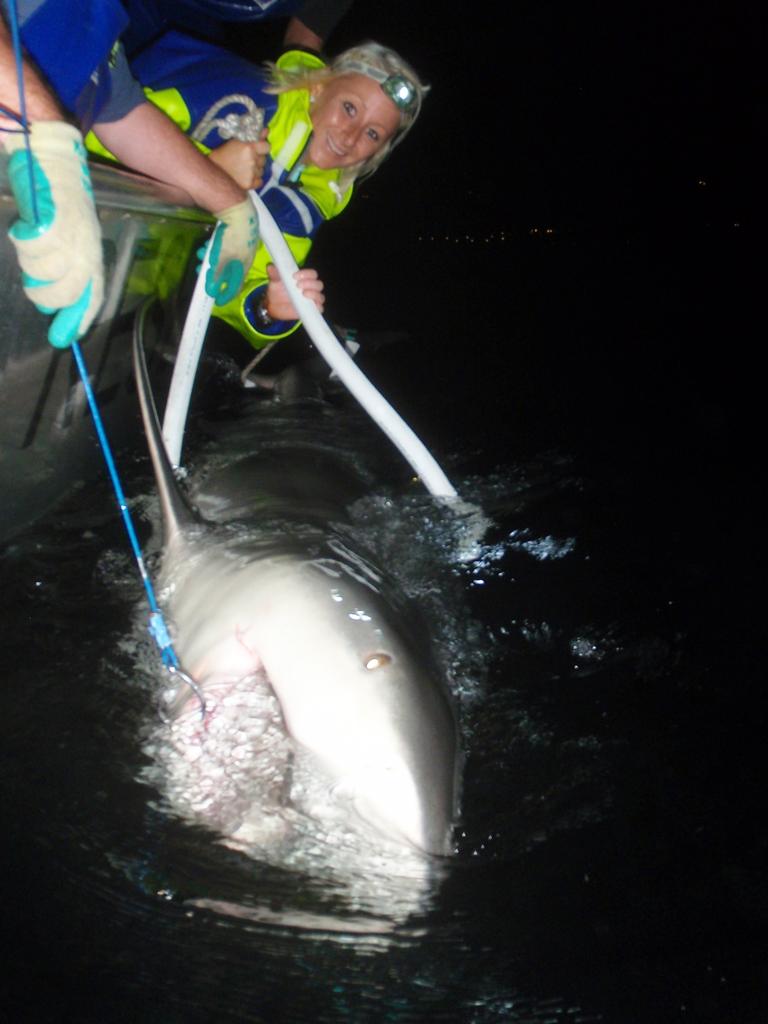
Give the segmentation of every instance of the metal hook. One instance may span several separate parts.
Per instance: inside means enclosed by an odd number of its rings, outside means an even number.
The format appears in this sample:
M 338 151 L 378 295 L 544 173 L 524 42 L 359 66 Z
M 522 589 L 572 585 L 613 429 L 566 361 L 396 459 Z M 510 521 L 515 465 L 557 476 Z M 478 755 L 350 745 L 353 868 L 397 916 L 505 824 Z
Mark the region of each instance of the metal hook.
M 195 681 L 185 672 L 178 666 L 168 665 L 168 671 L 172 674 L 177 676 L 190 688 L 197 698 L 200 703 L 201 713 L 201 720 L 205 719 L 207 708 L 204 696 Z

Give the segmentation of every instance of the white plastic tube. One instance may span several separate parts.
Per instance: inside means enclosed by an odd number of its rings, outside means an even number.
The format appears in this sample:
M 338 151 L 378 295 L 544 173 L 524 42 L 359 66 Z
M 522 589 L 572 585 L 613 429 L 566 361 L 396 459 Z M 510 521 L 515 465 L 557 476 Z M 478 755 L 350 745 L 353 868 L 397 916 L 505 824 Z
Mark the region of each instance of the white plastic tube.
M 432 495 L 452 499 L 457 493 L 428 449 L 364 375 L 338 340 L 312 301 L 304 297 L 294 281 L 294 275 L 299 268 L 269 210 L 254 190 L 249 193 L 258 214 L 261 236 L 276 266 L 307 332 L 320 353 L 353 395 L 404 456 Z M 163 438 L 173 468 L 179 468 L 184 432 L 192 390 L 202 347 L 214 301 L 206 294 L 204 284 L 208 266 L 208 246 L 199 273 L 180 341 L 162 427 Z
M 163 420 L 162 435 L 170 461 L 175 470 L 179 466 L 184 433 L 194 381 L 214 301 L 205 290 L 205 281 L 209 263 L 208 255 L 211 242 L 206 245 L 203 262 L 199 271 L 179 344 Z
M 456 497 L 457 493 L 428 449 L 365 376 L 336 337 L 312 301 L 304 297 L 294 281 L 294 275 L 299 268 L 279 229 L 267 207 L 254 190 L 249 193 L 257 210 L 262 240 L 268 249 L 307 332 L 320 353 L 353 395 L 400 451 L 420 478 L 429 492 L 438 497 Z

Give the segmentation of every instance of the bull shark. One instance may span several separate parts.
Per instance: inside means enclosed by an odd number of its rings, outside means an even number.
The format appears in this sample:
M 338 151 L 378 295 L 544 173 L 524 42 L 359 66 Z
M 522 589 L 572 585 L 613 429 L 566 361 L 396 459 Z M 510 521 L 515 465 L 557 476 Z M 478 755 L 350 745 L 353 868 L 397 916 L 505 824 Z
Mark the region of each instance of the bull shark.
M 309 473 L 313 517 L 310 527 L 292 528 L 310 518 L 286 465 L 281 494 L 279 472 L 271 474 L 274 494 L 248 493 L 247 484 L 257 453 L 216 477 L 218 490 L 208 502 L 251 517 L 247 530 L 202 518 L 186 498 L 167 458 L 150 385 L 139 331 L 135 332 L 133 354 L 139 402 L 162 511 L 163 529 L 161 593 L 178 657 L 205 702 L 201 730 L 213 729 L 216 708 L 251 679 L 266 677 L 291 740 L 327 779 L 330 791 L 365 827 L 412 852 L 440 857 L 450 854 L 459 793 L 460 757 L 456 718 L 450 695 L 422 645 L 410 633 L 408 612 L 392 603 L 381 584 L 384 575 L 365 557 L 338 544 L 325 545 L 331 498 L 317 496 Z M 197 696 L 182 685 L 169 705 L 169 715 L 175 722 L 201 712 Z M 248 745 L 247 724 L 243 725 L 237 743 Z

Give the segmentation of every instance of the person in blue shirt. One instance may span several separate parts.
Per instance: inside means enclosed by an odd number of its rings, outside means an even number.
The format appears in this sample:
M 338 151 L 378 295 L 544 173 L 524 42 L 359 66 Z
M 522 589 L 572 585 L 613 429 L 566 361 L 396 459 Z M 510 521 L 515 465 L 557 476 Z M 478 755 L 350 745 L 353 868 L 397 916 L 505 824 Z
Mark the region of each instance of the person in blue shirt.
M 20 215 L 9 232 L 22 270 L 24 291 L 41 311 L 55 314 L 47 335 L 52 345 L 65 348 L 86 333 L 101 305 L 103 294 L 101 234 L 93 198 L 82 133 L 93 126 L 102 141 L 126 167 L 183 189 L 195 203 L 214 214 L 220 222 L 215 232 L 206 287 L 217 303 L 227 303 L 237 294 L 258 245 L 258 227 L 251 201 L 231 176 L 205 157 L 169 118 L 146 98 L 131 74 L 119 40 L 129 20 L 118 0 L 0 0 L 0 140 L 8 156 L 7 175 Z M 21 53 L 14 39 L 14 25 L 20 37 Z

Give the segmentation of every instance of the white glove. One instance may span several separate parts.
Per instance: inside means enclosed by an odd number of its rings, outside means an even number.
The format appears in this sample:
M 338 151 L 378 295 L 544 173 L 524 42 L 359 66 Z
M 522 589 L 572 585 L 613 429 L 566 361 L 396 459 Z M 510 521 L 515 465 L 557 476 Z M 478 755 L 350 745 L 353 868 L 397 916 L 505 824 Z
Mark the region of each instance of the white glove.
M 20 216 L 8 233 L 16 249 L 25 293 L 41 312 L 56 314 L 49 328 L 48 339 L 54 347 L 65 348 L 86 333 L 101 304 L 103 296 L 103 275 L 100 225 L 96 213 L 86 155 L 80 131 L 65 122 L 41 121 L 32 124 L 29 133 L 31 165 L 24 134 L 3 134 L 3 144 L 9 153 L 8 176 Z
M 209 252 L 210 267 L 207 272 L 205 285 L 207 294 L 213 298 L 217 305 L 224 305 L 236 296 L 253 261 L 259 240 L 258 219 L 251 199 L 246 200 L 217 214 L 218 223 L 213 235 Z

